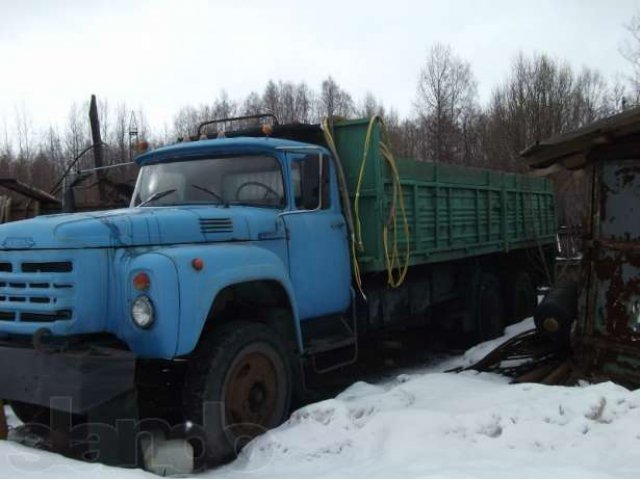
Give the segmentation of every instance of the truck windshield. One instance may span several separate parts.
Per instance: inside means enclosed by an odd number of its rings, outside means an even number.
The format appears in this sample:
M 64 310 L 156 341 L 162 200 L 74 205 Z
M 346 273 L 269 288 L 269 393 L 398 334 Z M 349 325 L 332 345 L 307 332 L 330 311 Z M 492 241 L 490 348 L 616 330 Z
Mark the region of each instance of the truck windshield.
M 277 159 L 269 156 L 258 156 L 254 155 L 172 162 L 143 166 L 140 171 L 130 206 L 150 206 L 204 203 L 209 204 L 232 205 L 236 204 L 276 208 L 282 208 L 285 204 L 282 169 Z

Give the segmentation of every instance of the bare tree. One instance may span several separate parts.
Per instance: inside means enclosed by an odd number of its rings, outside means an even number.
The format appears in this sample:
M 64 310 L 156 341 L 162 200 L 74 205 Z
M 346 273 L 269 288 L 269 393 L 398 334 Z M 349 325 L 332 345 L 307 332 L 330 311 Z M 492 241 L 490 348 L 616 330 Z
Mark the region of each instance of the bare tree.
M 11 159 L 13 155 L 11 142 L 9 138 L 8 130 L 8 126 L 5 118 L 3 116 L 2 121 L 2 130 L 0 138 L 0 157 L 1 157 L 7 160 Z
M 625 27 L 628 32 L 629 37 L 620 48 L 620 52 L 626 60 L 630 63 L 632 70 L 632 74 L 629 78 L 633 92 L 633 103 L 638 103 L 640 96 L 640 11 L 634 15 L 630 21 Z
M 612 112 L 612 108 L 609 102 L 609 94 L 607 83 L 602 75 L 594 69 L 584 68 L 576 78 L 573 90 L 572 109 L 573 109 L 571 123 L 573 125 L 580 126 L 585 125 Z
M 134 112 L 137 125 L 138 135 L 141 140 L 146 140 L 150 138 L 151 134 L 150 128 L 147 119 L 143 106 L 139 106 L 136 112 Z M 129 132 L 129 128 L 127 126 L 127 142 L 128 140 Z
M 609 88 L 608 87 L 606 102 L 608 106 L 608 113 L 612 114 L 621 112 L 629 106 L 627 98 L 628 96 L 627 86 L 617 77 Z
M 504 163 L 499 168 L 520 169 L 519 152 L 533 142 L 572 130 L 604 116 L 612 110 L 609 89 L 601 74 L 595 70 L 585 69 L 576 76 L 568 64 L 559 62 L 545 55 L 536 55 L 529 57 L 520 54 L 513 63 L 511 73 L 503 85 L 495 89 L 487 114 L 485 133 L 487 137 L 484 141 L 488 158 L 502 159 Z
M 174 117 L 173 124 L 174 130 L 176 137 L 180 137 L 185 138 L 194 133 L 199 123 L 201 123 L 201 116 L 197 109 L 192 106 L 185 106 L 178 111 Z
M 363 99 L 360 101 L 358 106 L 356 110 L 356 115 L 362 117 L 368 118 L 377 115 L 384 117 L 385 113 L 385 110 L 382 102 L 377 99 L 371 92 L 367 92 Z
M 51 164 L 57 173 L 61 173 L 65 166 L 65 161 L 62 142 L 58 133 L 55 127 L 51 126 L 47 131 L 45 143 L 42 147 L 48 162 Z
M 265 113 L 270 113 L 274 115 L 280 119 L 282 113 L 280 103 L 280 92 L 277 85 L 273 80 L 269 80 L 266 86 L 262 96 L 262 105 L 265 109 Z
M 262 113 L 264 109 L 262 101 L 259 95 L 255 92 L 251 92 L 246 98 L 243 103 L 242 110 L 242 115 L 256 115 Z
M 228 118 L 236 116 L 238 109 L 238 107 L 236 103 L 230 99 L 226 91 L 222 90 L 219 96 L 215 100 L 213 105 L 210 111 L 206 111 L 206 109 L 201 109 L 200 117 L 201 121 L 216 119 Z
M 88 144 L 88 133 L 86 121 L 87 116 L 85 112 L 89 110 L 78 106 L 78 104 L 74 102 L 69 109 L 67 120 L 67 128 L 64 137 L 65 150 L 66 156 L 70 159 L 75 159 Z
M 349 117 L 354 111 L 354 106 L 352 98 L 349 93 L 342 89 L 330 75 L 327 79 L 322 82 L 321 92 L 319 100 L 319 106 L 318 110 L 321 117 Z
M 534 142 L 573 130 L 609 114 L 615 107 L 615 99 L 620 93 L 611 90 L 599 72 L 586 68 L 576 75 L 568 64 L 540 54 L 529 57 L 520 54 L 514 61 L 510 74 L 504 83 L 495 89 L 489 106 L 479 125 L 481 150 L 485 167 L 524 172 L 526 168 L 518 155 L 522 150 Z M 563 172 L 554 176 L 560 215 L 565 223 L 579 223 L 584 214 L 586 184 L 584 178 Z
M 33 128 L 31 119 L 26 106 L 23 101 L 20 105 L 15 107 L 15 116 L 16 136 L 18 147 L 18 160 L 22 162 L 29 162 L 32 158 L 32 151 L 34 147 Z
M 111 129 L 110 120 L 110 111 L 108 99 L 104 98 L 100 98 L 98 101 L 98 109 L 100 128 L 101 132 L 101 139 L 106 143 L 110 136 L 110 127 Z
M 421 125 L 427 138 L 428 148 L 427 154 L 432 160 L 455 162 L 462 159 L 460 146 L 461 136 L 465 118 L 475 105 L 476 89 L 476 82 L 471 71 L 470 64 L 460 59 L 449 46 L 437 44 L 431 48 L 427 57 L 425 66 L 420 73 L 417 91 L 416 105 L 421 121 Z
M 313 108 L 314 94 L 304 82 L 300 83 L 296 85 L 290 82 L 279 81 L 276 83 L 271 79 L 267 84 L 261 99 L 259 111 L 262 113 L 270 113 L 276 116 L 280 122 L 286 123 L 297 122 L 307 123 L 311 121 L 313 117 Z M 247 100 L 253 107 L 254 112 L 258 104 L 254 96 L 250 96 Z
M 128 161 L 129 155 L 129 134 L 130 124 L 132 120 L 132 112 L 130 111 L 125 103 L 120 103 L 115 110 L 115 122 L 106 141 L 111 146 L 111 158 L 113 163 L 120 163 Z
M 279 120 L 285 123 L 291 123 L 296 120 L 295 103 L 295 98 L 294 85 L 289 82 L 284 82 L 280 81 L 278 86 L 279 90 L 280 106 L 280 115 Z
M 2 121 L 2 130 L 0 133 L 0 171 L 3 172 L 3 175 L 8 176 L 11 174 L 12 166 L 14 158 L 11 143 L 8 134 L 8 129 L 6 120 L 3 116 Z
M 303 81 L 294 88 L 295 108 L 294 116 L 296 121 L 303 123 L 310 123 L 314 116 L 313 106 L 314 104 L 314 92 Z

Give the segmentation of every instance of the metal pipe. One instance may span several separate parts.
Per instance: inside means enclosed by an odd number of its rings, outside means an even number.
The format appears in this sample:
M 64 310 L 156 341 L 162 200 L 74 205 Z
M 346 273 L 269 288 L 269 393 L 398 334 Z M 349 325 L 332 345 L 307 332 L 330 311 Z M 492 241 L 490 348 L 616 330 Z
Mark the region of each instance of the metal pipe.
M 99 167 L 95 167 L 78 171 L 78 175 L 85 174 L 83 173 L 93 172 L 101 170 L 105 170 L 114 168 L 118 168 L 123 166 L 132 165 L 136 163 L 137 162 L 128 162 L 124 163 L 120 163 L 118 164 Z

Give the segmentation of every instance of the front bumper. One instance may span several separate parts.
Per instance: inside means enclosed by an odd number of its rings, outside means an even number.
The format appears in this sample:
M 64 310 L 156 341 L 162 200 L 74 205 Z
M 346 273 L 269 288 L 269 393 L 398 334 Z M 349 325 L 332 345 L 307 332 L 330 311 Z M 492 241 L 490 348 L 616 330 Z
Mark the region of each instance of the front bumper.
M 8 341 L 0 341 L 0 399 L 10 401 L 20 401 L 47 407 L 54 406 L 59 410 L 82 414 L 134 388 L 135 382 L 135 355 L 130 351 L 107 347 L 83 346 L 70 349 L 54 349 L 44 346 L 37 348 Z

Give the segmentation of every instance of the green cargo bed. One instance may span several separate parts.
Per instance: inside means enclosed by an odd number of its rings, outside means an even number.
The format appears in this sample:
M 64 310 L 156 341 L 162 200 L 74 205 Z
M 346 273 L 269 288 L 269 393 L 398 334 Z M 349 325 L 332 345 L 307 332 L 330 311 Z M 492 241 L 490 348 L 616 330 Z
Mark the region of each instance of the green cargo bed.
M 410 231 L 410 265 L 431 263 L 552 244 L 555 239 L 556 228 L 552 185 L 548 179 L 454 165 L 420 162 L 410 159 L 396 159 Z M 391 173 L 378 148 L 380 137 L 380 123 L 374 126 L 372 139 L 359 196 L 359 213 L 364 250 L 358 253 L 361 270 L 365 272 L 386 270 L 382 228 L 388 221 L 393 187 Z M 337 150 L 344 165 L 350 197 L 354 201 L 369 119 L 335 123 L 334 134 Z M 400 253 L 404 253 L 406 246 L 399 210 L 396 218 Z

